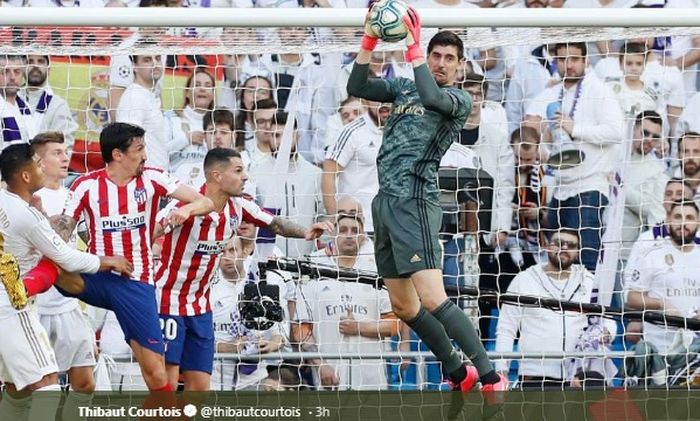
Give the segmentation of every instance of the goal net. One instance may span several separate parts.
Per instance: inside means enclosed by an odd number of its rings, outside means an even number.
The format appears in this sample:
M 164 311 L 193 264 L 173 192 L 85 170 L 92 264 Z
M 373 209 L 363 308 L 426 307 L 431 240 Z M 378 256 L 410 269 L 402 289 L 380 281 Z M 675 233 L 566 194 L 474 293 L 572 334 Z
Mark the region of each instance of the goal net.
M 695 198 L 700 164 L 697 82 L 697 27 L 615 27 L 469 27 L 426 10 L 431 19 L 422 35 L 423 48 L 440 27 L 451 27 L 464 43 L 465 62 L 458 67 L 457 87 L 472 94 L 474 109 L 439 171 L 444 281 L 450 297 L 471 317 L 498 369 L 508 374 L 513 384 L 579 386 L 590 380 L 590 385 L 685 386 L 697 383 L 697 341 L 690 331 L 698 294 L 694 236 L 698 208 L 671 203 Z M 345 390 L 445 389 L 440 367 L 422 342 L 394 316 L 387 291 L 356 281 L 375 270 L 371 200 L 378 188 L 375 161 L 391 105 L 349 98 L 345 89 L 361 36 L 359 12 L 356 28 L 320 19 L 291 27 L 283 21 L 286 11 L 269 13 L 282 27 L 251 19 L 249 27 L 143 26 L 128 20 L 111 26 L 62 25 L 14 26 L 0 18 L 0 56 L 5 69 L 23 66 L 18 97 L 28 107 L 25 114 L 13 103 L 3 109 L 3 142 L 27 141 L 40 131 L 63 131 L 71 147 L 68 184 L 78 175 L 104 167 L 99 145 L 100 130 L 111 121 L 131 122 L 146 127 L 149 163 L 164 168 L 187 184 L 203 183 L 202 160 L 208 149 L 219 145 L 239 149 L 248 172 L 247 192 L 265 209 L 307 227 L 319 220 L 330 219 L 337 229 L 315 242 L 282 238 L 267 230 L 244 227 L 234 253 L 225 255 L 211 288 L 218 351 L 213 376 L 214 389 L 322 387 Z M 122 390 L 144 386 L 111 313 L 94 312 L 103 355 L 114 357 L 107 383 Z M 369 66 L 376 78 L 414 78 L 403 56 L 403 44 L 380 44 Z M 237 302 L 260 300 L 245 284 L 262 276 L 268 280 L 268 295 L 284 315 L 257 330 L 243 323 L 261 316 Z M 274 256 L 322 269 L 341 267 L 363 271 L 345 276 L 319 276 L 287 270 L 259 271 L 258 264 Z M 44 94 L 67 101 L 66 122 L 49 113 Z M 16 116 L 19 128 L 5 124 Z

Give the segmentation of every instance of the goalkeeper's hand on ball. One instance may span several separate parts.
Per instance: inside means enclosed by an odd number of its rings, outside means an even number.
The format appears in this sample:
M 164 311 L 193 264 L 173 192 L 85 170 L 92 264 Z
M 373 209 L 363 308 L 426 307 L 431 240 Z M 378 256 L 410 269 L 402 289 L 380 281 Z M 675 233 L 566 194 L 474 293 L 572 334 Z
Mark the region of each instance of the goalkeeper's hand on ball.
M 361 48 L 369 51 L 373 51 L 375 49 L 379 39 L 379 35 L 375 33 L 370 23 L 371 22 L 372 10 L 373 6 L 370 6 L 365 18 L 364 27 L 364 32 L 361 43 Z
M 417 59 L 423 59 L 424 55 L 421 48 L 420 43 L 421 24 L 420 17 L 415 8 L 409 6 L 407 14 L 403 17 L 403 21 L 408 31 L 406 39 L 407 50 L 405 56 L 407 62 L 412 62 Z

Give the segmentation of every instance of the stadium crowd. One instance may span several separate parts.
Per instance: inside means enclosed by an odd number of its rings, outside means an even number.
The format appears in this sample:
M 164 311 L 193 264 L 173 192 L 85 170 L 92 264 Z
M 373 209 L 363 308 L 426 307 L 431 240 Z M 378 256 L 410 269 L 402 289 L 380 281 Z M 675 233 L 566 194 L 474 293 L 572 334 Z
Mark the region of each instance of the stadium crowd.
M 440 164 L 486 177 L 491 183 L 471 189 L 468 200 L 456 202 L 454 192 L 444 192 L 444 285 L 464 286 L 578 302 L 595 302 L 604 230 L 617 229 L 620 249 L 617 275 L 606 280 L 614 283 L 613 305 L 700 319 L 700 258 L 697 197 L 700 181 L 700 95 L 697 91 L 700 38 L 671 37 L 467 49 L 459 86 L 471 95 L 475 104 L 460 135 Z M 371 286 L 329 278 L 295 283 L 290 273 L 266 274 L 284 316 L 263 329 L 250 328 L 238 303 L 248 300 L 246 285 L 261 281 L 257 263 L 272 257 L 303 258 L 327 266 L 375 271 L 371 202 L 378 189 L 376 158 L 382 143 L 382 129 L 393 105 L 350 98 L 345 89 L 354 58 L 350 53 L 262 53 L 208 58 L 194 55 L 183 61 L 167 55 L 114 56 L 110 61 L 105 114 L 94 132 L 113 121 L 143 127 L 147 165 L 167 171 L 175 183 L 200 188 L 206 180 L 205 157 L 218 147 L 239 152 L 246 175 L 244 190 L 265 215 L 284 217 L 305 228 L 326 220 L 335 228 L 317 240 L 283 237 L 266 225 L 240 218 L 233 238 L 226 243 L 210 286 L 171 295 L 172 281 L 156 278 L 156 291 L 177 301 L 169 306 L 188 315 L 204 294 L 210 294 L 217 352 L 253 356 L 275 352 L 281 358 L 239 361 L 216 359 L 210 387 L 217 390 L 282 390 L 298 387 L 367 390 L 416 387 L 415 362 L 376 359 L 383 351 L 423 349 L 407 327 L 394 316 L 387 292 Z M 454 300 L 478 319 L 481 337 L 489 351 L 525 353 L 626 350 L 645 355 L 644 363 L 595 358 L 499 360 L 496 367 L 522 388 L 579 387 L 587 382 L 667 385 L 697 382 L 695 357 L 678 365 L 669 357 L 697 350 L 694 335 L 675 327 L 648 323 L 594 320 L 579 312 L 479 302 L 454 292 Z M 48 83 L 54 57 L 38 55 L 0 55 L 0 108 L 2 148 L 29 141 L 42 158 L 46 183 L 34 205 L 48 215 L 62 214 L 72 182 L 82 174 L 103 168 L 98 149 L 90 149 L 79 125 L 80 114 L 95 111 L 75 108 Z M 137 364 L 127 361 L 131 351 L 114 313 L 89 306 L 51 290 L 39 296 L 36 304 L 63 371 L 98 364 L 97 388 L 143 389 L 147 385 Z M 288 0 L 12 0 L 0 2 L 1 7 L 365 7 L 368 1 Z M 409 2 L 417 8 L 446 7 L 696 7 L 692 0 L 503 0 L 418 0 Z M 400 52 L 374 52 L 370 68 L 375 78 L 414 77 Z M 316 33 L 305 28 L 279 28 L 276 42 L 302 43 Z M 284 352 L 293 350 L 337 354 L 341 359 L 285 360 Z M 70 373 L 75 390 L 95 389 L 90 371 Z M 91 354 L 94 342 L 99 358 L 63 360 L 61 350 L 74 347 Z M 79 328 L 68 335 L 50 317 L 69 312 Z M 183 87 L 164 89 L 163 79 L 175 69 L 187 75 Z M 152 244 L 155 271 L 170 248 L 161 240 Z M 441 388 L 439 368 L 429 368 L 428 387 Z M 182 103 L 164 109 L 164 96 L 182 97 Z M 162 36 L 147 29 L 134 34 L 135 39 Z M 166 340 L 171 319 L 160 320 Z M 616 223 L 609 215 L 616 206 L 621 214 Z M 78 225 L 79 236 L 92 229 Z M 74 234 L 74 247 L 85 246 Z M 288 158 L 279 156 L 291 145 Z

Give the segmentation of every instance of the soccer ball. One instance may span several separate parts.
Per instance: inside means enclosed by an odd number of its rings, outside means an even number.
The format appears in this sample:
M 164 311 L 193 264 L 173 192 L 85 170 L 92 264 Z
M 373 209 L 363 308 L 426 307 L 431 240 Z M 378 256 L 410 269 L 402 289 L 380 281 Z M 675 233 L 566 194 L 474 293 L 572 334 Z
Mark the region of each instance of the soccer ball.
M 408 33 L 408 29 L 405 25 L 402 19 L 408 13 L 408 5 L 400 0 L 382 0 L 374 5 L 370 19 L 370 26 L 374 33 L 385 42 L 397 42 L 404 39 Z

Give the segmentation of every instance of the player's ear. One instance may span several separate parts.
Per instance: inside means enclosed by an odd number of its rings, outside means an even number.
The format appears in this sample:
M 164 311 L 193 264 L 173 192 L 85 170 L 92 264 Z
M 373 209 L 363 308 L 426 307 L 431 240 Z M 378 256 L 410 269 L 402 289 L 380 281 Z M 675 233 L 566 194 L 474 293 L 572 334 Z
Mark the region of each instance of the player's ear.
M 28 184 L 31 180 L 31 172 L 30 172 L 28 167 L 26 166 L 24 167 L 23 167 L 20 173 L 21 181 L 22 179 L 23 183 Z

